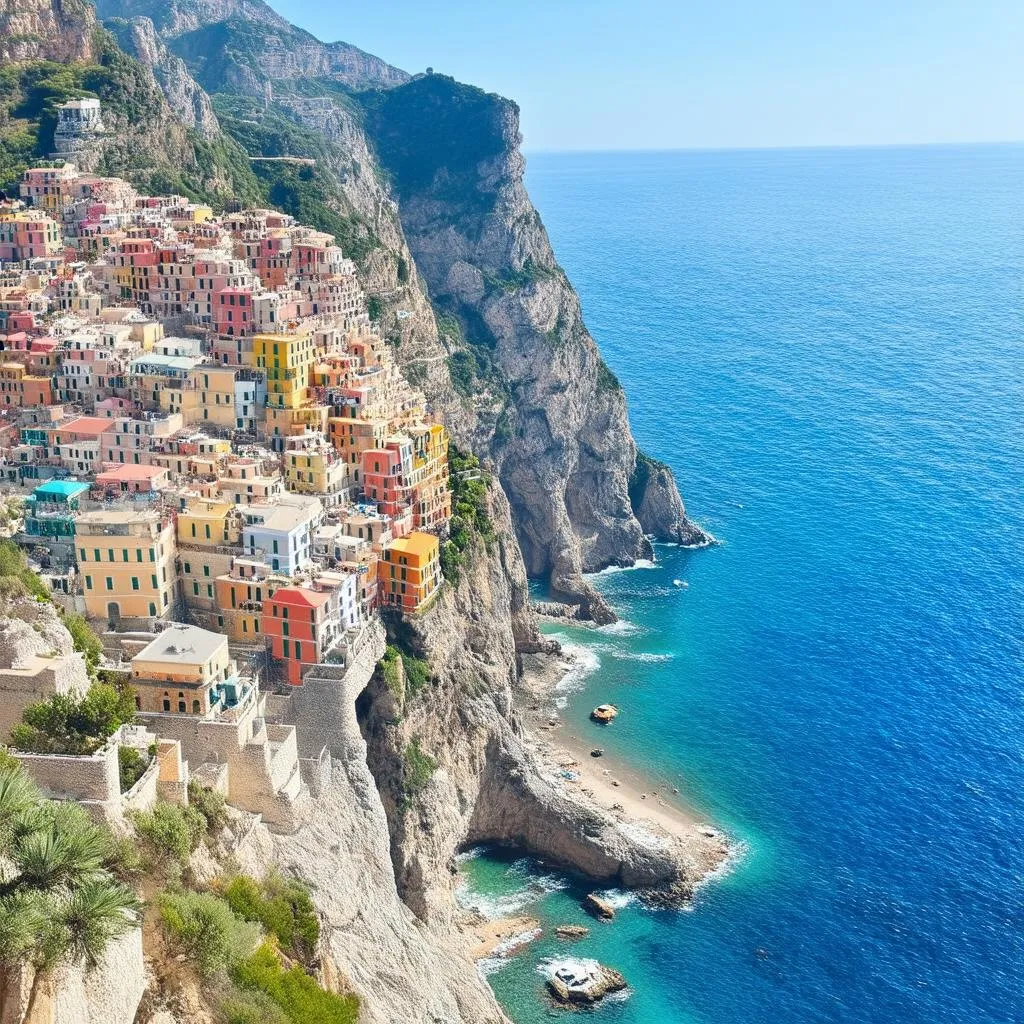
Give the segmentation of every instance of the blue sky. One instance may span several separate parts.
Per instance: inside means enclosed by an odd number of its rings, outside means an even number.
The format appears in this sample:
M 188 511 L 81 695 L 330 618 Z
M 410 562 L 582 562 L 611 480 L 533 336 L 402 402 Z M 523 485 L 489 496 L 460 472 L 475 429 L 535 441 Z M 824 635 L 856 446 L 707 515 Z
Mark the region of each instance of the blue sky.
M 325 40 L 343 39 L 410 71 L 434 69 L 511 97 L 521 104 L 526 149 L 626 149 L 963 142 L 1024 139 L 1024 0 L 763 0 L 568 0 L 526 0 L 497 4 L 483 0 L 389 0 L 328 5 L 314 0 L 270 0 L 278 12 Z

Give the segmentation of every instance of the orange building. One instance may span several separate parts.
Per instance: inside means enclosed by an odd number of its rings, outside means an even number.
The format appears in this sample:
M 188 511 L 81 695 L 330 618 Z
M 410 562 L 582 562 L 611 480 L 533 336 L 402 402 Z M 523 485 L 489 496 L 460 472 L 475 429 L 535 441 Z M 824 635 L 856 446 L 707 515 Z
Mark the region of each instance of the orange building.
M 393 608 L 407 613 L 417 611 L 430 601 L 440 586 L 441 579 L 438 537 L 431 534 L 414 531 L 407 536 L 396 540 L 386 547 L 378 567 L 380 582 L 380 603 L 385 607 Z
M 303 586 L 290 586 L 277 589 L 265 604 L 266 612 L 263 618 L 264 630 L 270 644 L 272 656 L 284 662 L 288 681 L 293 685 L 301 684 L 303 672 L 318 663 L 330 598 L 329 592 L 315 591 Z

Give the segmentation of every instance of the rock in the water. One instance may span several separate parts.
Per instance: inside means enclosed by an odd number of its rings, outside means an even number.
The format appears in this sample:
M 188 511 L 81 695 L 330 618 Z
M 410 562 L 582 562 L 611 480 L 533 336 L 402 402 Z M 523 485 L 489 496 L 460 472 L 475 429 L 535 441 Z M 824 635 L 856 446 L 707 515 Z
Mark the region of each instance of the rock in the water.
M 589 935 L 589 928 L 578 925 L 564 925 L 555 927 L 555 933 L 557 937 L 568 940 L 582 938 Z
M 602 757 L 604 752 L 602 748 L 593 748 L 590 753 L 592 757 L 597 758 Z
M 591 892 L 584 898 L 583 907 L 587 912 L 601 920 L 609 920 L 613 919 L 615 915 L 615 911 L 611 904 Z
M 627 987 L 627 983 L 620 973 L 593 960 L 581 959 L 566 959 L 552 962 L 547 970 L 547 986 L 554 997 L 562 1003 L 590 1004 L 598 1001 L 608 994 Z

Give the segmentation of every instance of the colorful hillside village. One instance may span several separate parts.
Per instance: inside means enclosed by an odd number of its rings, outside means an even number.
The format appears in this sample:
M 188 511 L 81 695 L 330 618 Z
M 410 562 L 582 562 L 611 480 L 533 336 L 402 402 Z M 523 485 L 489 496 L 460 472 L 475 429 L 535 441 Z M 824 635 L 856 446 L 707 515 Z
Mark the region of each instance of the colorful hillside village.
M 3 491 L 24 496 L 24 523 L 14 538 L 64 605 L 84 613 L 105 640 L 118 636 L 144 725 L 162 738 L 180 741 L 185 757 L 208 761 L 217 724 L 229 723 L 225 765 L 262 732 L 266 758 L 295 757 L 295 737 L 268 738 L 263 716 L 260 690 L 300 688 L 311 671 L 348 665 L 379 610 L 418 616 L 433 602 L 442 584 L 438 541 L 451 515 L 447 434 L 394 364 L 389 346 L 373 330 L 354 265 L 329 236 L 274 210 L 230 208 L 222 214 L 181 196 L 142 196 L 125 180 L 82 173 L 65 163 L 26 170 L 18 199 L 0 202 L 0 475 Z M 263 775 L 277 780 L 276 798 L 296 787 L 292 771 L 268 763 Z M 0 702 L 18 689 L 0 663 Z M 265 814 L 265 794 L 249 802 Z

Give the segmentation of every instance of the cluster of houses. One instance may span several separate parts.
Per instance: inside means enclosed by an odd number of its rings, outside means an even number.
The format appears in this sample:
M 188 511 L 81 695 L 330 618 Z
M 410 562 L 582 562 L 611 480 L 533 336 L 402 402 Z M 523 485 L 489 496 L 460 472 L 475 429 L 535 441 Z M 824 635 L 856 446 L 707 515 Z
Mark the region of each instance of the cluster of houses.
M 301 687 L 312 671 L 349 663 L 379 608 L 419 615 L 442 586 L 439 537 L 451 515 L 447 434 L 399 371 L 387 344 L 373 331 L 354 266 L 330 236 L 273 210 L 230 208 L 223 214 L 180 196 L 144 196 L 123 180 L 84 173 L 63 162 L 25 171 L 20 200 L 0 201 L 0 480 L 5 491 L 24 495 L 23 522 L 15 537 L 66 605 L 82 612 L 107 636 L 131 637 L 135 646 L 126 666 L 139 698 L 140 721 L 162 741 L 179 741 L 190 761 L 228 767 L 262 743 L 261 769 L 277 797 L 298 789 L 296 741 L 265 722 L 257 677 L 239 675 L 235 663 L 257 666 L 279 686 Z M 222 782 L 245 806 L 243 783 Z M 0 675 L 23 668 L 14 653 Z M 265 794 L 248 802 L 264 813 Z

